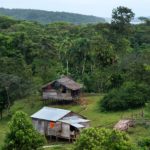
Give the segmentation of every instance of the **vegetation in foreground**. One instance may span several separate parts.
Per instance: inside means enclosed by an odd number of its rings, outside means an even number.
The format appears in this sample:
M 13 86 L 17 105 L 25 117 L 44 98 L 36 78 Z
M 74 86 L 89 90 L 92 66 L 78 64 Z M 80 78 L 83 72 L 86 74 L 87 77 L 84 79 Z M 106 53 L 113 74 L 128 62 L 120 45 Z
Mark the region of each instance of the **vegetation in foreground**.
M 91 126 L 93 127 L 106 128 L 112 129 L 115 124 L 121 119 L 124 118 L 128 118 L 138 114 L 143 110 L 141 109 L 136 109 L 132 110 L 130 109 L 125 111 L 111 112 L 103 112 L 99 109 L 99 105 L 98 107 L 100 97 L 103 98 L 103 95 L 98 95 L 96 96 L 88 96 L 84 97 L 85 101 L 85 105 L 74 105 L 76 104 L 68 105 L 49 105 L 52 107 L 58 107 L 71 110 L 81 114 L 85 116 L 89 119 L 91 120 Z M 16 111 L 25 111 L 29 116 L 44 106 L 40 100 L 40 97 L 36 96 L 35 96 L 25 99 L 16 101 L 12 107 L 11 108 L 11 114 L 15 114 Z M 148 138 L 150 133 L 150 128 L 144 121 L 140 123 L 133 128 L 129 128 L 129 129 L 127 133 L 129 136 L 132 142 L 136 145 L 142 140 L 143 142 L 142 138 Z M 8 126 L 7 128 L 9 119 L 7 115 L 5 117 L 5 114 L 3 120 L 0 121 L 0 130 L 1 136 L 0 141 L 0 145 L 3 145 L 6 133 L 9 131 Z M 65 150 L 70 150 L 74 147 L 73 146 L 72 144 L 53 142 L 48 144 L 51 146 L 52 144 L 52 147 L 46 149 L 51 150 L 58 150 L 63 148 Z M 144 116 L 148 119 L 150 118 L 149 113 L 149 105 L 147 105 L 144 109 Z M 142 120 L 142 118 L 138 117 L 138 119 Z M 59 145 L 54 147 L 53 148 L 53 145 Z
M 42 135 L 36 131 L 33 126 L 31 121 L 28 116 L 24 112 L 18 111 L 12 117 L 11 121 L 9 123 L 9 127 L 10 131 L 7 133 L 6 134 L 5 142 L 3 147 L 1 148 L 4 150 L 31 150 L 31 149 L 35 150 L 43 146 L 44 144 L 44 137 L 40 136 Z
M 80 136 L 75 143 L 75 150 L 97 150 L 95 149 L 100 150 L 133 150 L 134 148 L 133 143 L 131 142 L 129 138 L 124 132 L 120 132 L 115 130 L 106 129 L 102 128 L 101 129 L 97 128 L 89 128 L 82 131 L 81 136 Z

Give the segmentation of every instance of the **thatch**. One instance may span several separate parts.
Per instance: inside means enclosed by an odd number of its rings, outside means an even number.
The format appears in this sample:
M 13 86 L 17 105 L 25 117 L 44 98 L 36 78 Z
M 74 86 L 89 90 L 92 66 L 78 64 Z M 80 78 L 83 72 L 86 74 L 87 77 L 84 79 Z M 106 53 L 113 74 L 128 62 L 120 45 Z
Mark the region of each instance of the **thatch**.
M 54 81 L 48 83 L 42 86 L 42 88 L 44 88 L 48 86 L 49 85 L 54 84 L 52 83 L 57 82 L 61 85 L 62 85 L 67 88 L 73 90 L 78 90 L 82 88 L 81 84 L 80 84 L 76 82 L 70 78 L 66 76 L 63 77 Z

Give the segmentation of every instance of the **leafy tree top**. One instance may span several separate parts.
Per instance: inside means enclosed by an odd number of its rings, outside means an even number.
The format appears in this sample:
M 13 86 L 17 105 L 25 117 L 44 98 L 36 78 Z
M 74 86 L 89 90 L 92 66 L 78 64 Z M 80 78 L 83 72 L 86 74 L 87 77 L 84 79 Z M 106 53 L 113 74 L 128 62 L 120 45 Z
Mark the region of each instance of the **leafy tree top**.
M 17 111 L 13 116 L 9 124 L 10 131 L 7 133 L 5 141 L 5 144 L 3 148 L 5 150 L 35 150 L 40 147 L 44 144 L 44 138 L 34 129 L 30 120 L 27 115 L 23 112 L 21 111 Z
M 85 129 L 81 134 L 81 136 L 77 140 L 75 144 L 75 150 L 133 150 L 133 148 L 132 144 L 129 139 L 127 135 L 123 132 L 118 132 L 120 131 L 113 130 L 102 128 L 88 128 L 90 129 Z
M 128 8 L 123 6 L 120 6 L 115 9 L 113 9 L 112 14 L 112 22 L 111 20 L 112 27 L 118 31 L 119 34 L 119 32 L 124 33 L 129 32 L 129 26 L 131 21 L 134 17 L 135 14 L 133 13 L 131 9 Z

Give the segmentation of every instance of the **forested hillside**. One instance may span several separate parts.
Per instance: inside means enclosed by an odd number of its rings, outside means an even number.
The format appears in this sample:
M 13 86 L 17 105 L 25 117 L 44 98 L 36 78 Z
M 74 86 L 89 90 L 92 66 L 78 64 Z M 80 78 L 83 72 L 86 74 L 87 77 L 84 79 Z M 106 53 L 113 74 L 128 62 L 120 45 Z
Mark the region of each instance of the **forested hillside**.
M 54 23 L 46 25 L 25 21 L 18 21 L 5 17 L 0 17 L 0 65 L 1 63 L 0 72 L 0 78 L 2 82 L 1 87 L 18 86 L 21 88 L 7 88 L 10 90 L 18 90 L 14 92 L 9 92 L 14 97 L 27 93 L 25 92 L 21 92 L 24 88 L 28 90 L 34 86 L 41 85 L 58 77 L 63 74 L 68 74 L 85 85 L 85 91 L 92 92 L 103 92 L 115 87 L 119 86 L 124 82 L 129 81 L 144 82 L 149 85 L 150 79 L 149 65 L 150 33 L 150 27 L 146 23 L 144 24 L 128 26 L 121 26 L 121 28 L 112 24 L 80 25 L 75 25 L 67 23 Z M 10 78 L 10 84 L 8 82 Z
M 115 111 L 138 108 L 149 106 L 150 94 L 150 46 L 150 23 L 149 19 L 145 19 L 145 23 L 131 26 L 130 21 L 134 17 L 134 13 L 129 8 L 120 7 L 113 10 L 111 24 L 104 23 L 81 25 L 66 23 L 65 22 L 46 24 L 46 25 L 35 22 L 16 20 L 2 16 L 0 18 L 0 112 L 2 118 L 3 111 L 7 110 L 9 115 L 10 108 L 14 103 L 15 101 L 23 98 L 39 96 L 42 85 L 59 77 L 62 75 L 67 75 L 73 77 L 75 80 L 84 85 L 84 92 L 93 93 L 106 93 L 100 102 L 93 104 L 91 111 L 97 105 L 101 111 Z M 128 12 L 121 15 L 119 14 L 125 11 Z M 35 105 L 31 100 L 31 107 Z M 97 121 L 97 116 L 93 115 Z M 20 106 L 21 109 L 24 106 Z
M 149 58 L 150 40 L 150 27 L 146 24 L 127 26 L 121 26 L 121 28 L 112 24 L 104 24 L 88 25 L 84 26 L 80 25 L 74 25 L 67 23 L 55 23 L 46 25 L 25 21 L 18 21 L 5 17 L 0 17 L 0 65 L 1 63 L 0 71 L 1 91 L 6 97 L 5 89 L 9 92 L 10 99 L 12 100 L 25 95 L 29 92 L 33 92 L 39 89 L 41 85 L 58 77 L 63 74 L 71 76 L 80 82 L 84 84 L 85 91 L 90 92 L 105 92 L 113 88 L 121 86 L 125 81 L 132 81 L 149 84 L 150 80 L 150 62 Z
M 92 16 L 77 14 L 73 13 L 61 12 L 43 11 L 41 10 L 23 9 L 10 9 L 0 8 L 0 15 L 4 15 L 12 17 L 15 19 L 23 20 L 36 21 L 43 24 L 46 24 L 54 22 L 67 22 L 75 24 L 79 24 L 96 23 L 105 22 L 105 19 L 103 18 Z

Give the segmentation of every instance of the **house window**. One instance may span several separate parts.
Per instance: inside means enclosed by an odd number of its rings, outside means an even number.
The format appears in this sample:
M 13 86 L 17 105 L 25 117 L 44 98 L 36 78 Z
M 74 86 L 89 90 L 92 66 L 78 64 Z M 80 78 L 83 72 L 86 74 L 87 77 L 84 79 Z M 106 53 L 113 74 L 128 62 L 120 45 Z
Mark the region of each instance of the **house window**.
M 62 89 L 62 93 L 66 93 L 67 91 L 66 87 L 63 87 Z

